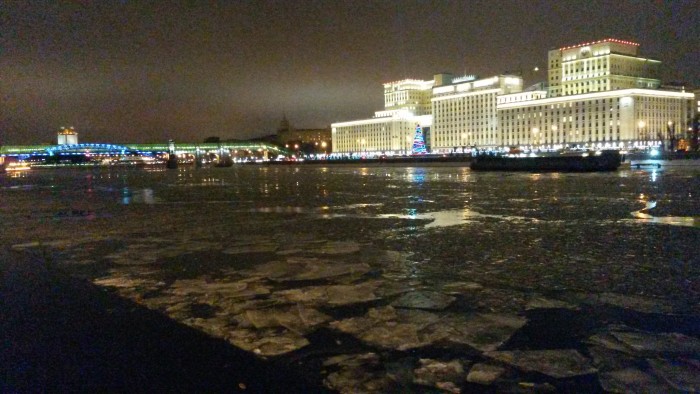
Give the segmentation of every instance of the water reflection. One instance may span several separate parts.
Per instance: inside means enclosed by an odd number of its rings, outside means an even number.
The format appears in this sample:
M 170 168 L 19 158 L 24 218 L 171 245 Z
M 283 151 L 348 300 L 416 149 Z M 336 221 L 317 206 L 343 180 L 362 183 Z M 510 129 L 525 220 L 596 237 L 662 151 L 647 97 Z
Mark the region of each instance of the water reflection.
M 302 207 L 294 206 L 276 206 L 274 207 L 263 207 L 253 208 L 249 210 L 249 212 L 268 213 L 306 213 L 310 211 Z
M 678 217 L 674 216 L 656 217 L 646 213 L 650 210 L 656 208 L 657 202 L 653 200 L 646 202 L 646 206 L 642 210 L 631 212 L 632 216 L 639 220 L 647 223 L 662 224 L 691 227 L 700 227 L 700 218 L 692 217 Z M 640 196 L 644 198 L 644 195 Z
M 410 167 L 406 169 L 406 179 L 410 182 L 418 184 L 423 184 L 426 179 L 426 171 L 424 168 L 416 167 Z
M 154 196 L 154 191 L 149 188 L 135 190 L 131 190 L 128 186 L 121 189 L 121 203 L 124 205 L 128 205 L 132 203 L 140 204 L 144 204 L 151 205 L 156 203 L 156 199 Z
M 21 179 L 29 178 L 29 173 L 26 171 L 11 171 L 7 173 L 8 177 L 12 178 Z
M 374 217 L 381 218 L 394 218 L 414 220 L 431 220 L 431 222 L 425 225 L 424 228 L 443 227 L 447 227 L 465 224 L 480 218 L 495 218 L 503 220 L 537 220 L 535 219 L 517 216 L 504 215 L 484 214 L 466 208 L 459 210 L 447 210 L 422 213 L 418 213 L 416 209 L 408 209 L 406 214 L 381 214 Z

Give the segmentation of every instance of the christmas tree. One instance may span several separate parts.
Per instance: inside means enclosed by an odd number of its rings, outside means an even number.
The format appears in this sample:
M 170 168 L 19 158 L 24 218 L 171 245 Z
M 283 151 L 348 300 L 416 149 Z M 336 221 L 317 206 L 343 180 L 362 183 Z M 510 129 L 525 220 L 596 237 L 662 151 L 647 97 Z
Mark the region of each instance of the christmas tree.
M 417 154 L 426 154 L 427 152 L 425 142 L 425 138 L 421 126 L 416 124 L 416 128 L 413 143 L 412 150 L 412 154 L 416 155 Z

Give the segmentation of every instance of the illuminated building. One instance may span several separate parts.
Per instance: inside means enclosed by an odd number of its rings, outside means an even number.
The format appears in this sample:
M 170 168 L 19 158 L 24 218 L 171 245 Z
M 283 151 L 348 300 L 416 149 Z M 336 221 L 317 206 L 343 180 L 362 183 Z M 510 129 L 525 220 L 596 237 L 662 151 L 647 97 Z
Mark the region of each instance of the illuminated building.
M 544 150 L 568 148 L 599 148 L 624 149 L 657 146 L 672 149 L 700 102 L 683 87 L 662 86 L 659 77 L 661 61 L 638 56 L 638 44 L 616 39 L 606 39 L 552 50 L 548 54 L 549 67 L 547 83 L 524 89 L 522 77 L 511 75 L 500 75 L 482 79 L 471 76 L 454 78 L 449 74 L 437 74 L 433 81 L 408 80 L 385 84 L 385 110 L 376 112 L 372 119 L 332 124 L 334 151 L 345 154 L 353 152 L 390 152 L 408 155 L 416 125 L 429 126 L 425 134 L 428 150 L 433 153 L 458 153 L 479 149 L 499 149 Z
M 383 84 L 385 109 L 376 112 L 372 119 L 335 123 L 331 125 L 333 145 L 333 152 L 337 154 L 346 155 L 352 154 L 357 156 L 381 154 L 410 154 L 412 150 L 416 128 L 419 124 L 425 136 L 430 136 L 430 128 L 432 124 L 431 105 L 431 90 L 435 80 L 426 81 L 410 79 Z
M 615 39 L 605 39 L 599 41 L 570 46 L 549 51 L 548 89 L 537 92 L 536 96 L 505 95 L 498 98 L 498 123 L 503 146 L 531 149 L 560 149 L 565 147 L 598 148 L 627 148 L 656 146 L 669 143 L 671 138 L 690 115 L 689 101 L 693 96 L 682 89 L 660 90 L 661 82 L 658 78 L 660 67 L 660 61 L 637 56 L 639 44 Z
M 501 145 L 498 129 L 497 118 L 497 100 L 500 95 L 522 91 L 523 79 L 517 76 L 495 76 L 487 79 L 478 79 L 471 77 L 453 79 L 447 84 L 433 88 L 433 122 L 431 146 L 434 153 L 443 153 L 462 152 L 473 147 L 486 148 L 495 148 Z
M 645 89 L 623 89 L 617 90 L 582 94 L 515 102 L 505 102 L 510 98 L 506 96 L 499 97 L 498 120 L 503 146 L 530 149 L 560 149 L 565 147 L 594 148 L 629 148 L 661 145 L 665 141 L 669 139 L 669 134 L 685 122 L 689 112 L 688 93 Z
M 598 41 L 585 43 L 557 49 L 550 50 L 548 55 L 549 65 L 548 79 L 550 97 L 555 97 L 575 94 L 633 88 L 655 89 L 660 86 L 659 74 L 661 62 L 657 60 L 637 56 L 639 44 L 616 39 L 605 39 Z
M 417 116 L 406 112 L 396 114 L 390 117 L 381 117 L 349 122 L 335 123 L 332 126 L 334 153 L 351 154 L 358 156 L 369 154 L 399 154 L 403 155 L 411 154 L 417 125 L 420 125 L 424 133 L 428 135 L 432 119 L 431 115 Z
M 432 94 L 431 90 L 435 81 L 428 81 L 409 79 L 405 80 L 397 81 L 384 84 L 384 100 L 385 110 L 376 112 L 374 117 L 385 117 L 404 112 L 407 112 L 418 116 L 431 114 L 431 100 Z
M 66 128 L 61 126 L 61 130 L 57 134 L 57 145 L 74 145 L 78 144 L 78 134 L 73 127 Z

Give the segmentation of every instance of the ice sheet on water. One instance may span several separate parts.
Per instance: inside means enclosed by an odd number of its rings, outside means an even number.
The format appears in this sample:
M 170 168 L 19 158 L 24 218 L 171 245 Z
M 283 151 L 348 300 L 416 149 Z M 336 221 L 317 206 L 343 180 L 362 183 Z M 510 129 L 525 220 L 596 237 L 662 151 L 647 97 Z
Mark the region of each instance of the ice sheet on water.
M 467 316 L 460 314 L 449 314 L 444 316 L 441 320 L 441 330 L 447 330 L 447 341 L 451 343 L 465 344 L 483 352 L 495 350 L 507 341 L 514 333 L 525 325 L 528 320 L 523 317 L 514 315 L 502 314 L 482 314 Z
M 370 265 L 363 263 L 346 263 L 314 258 L 289 257 L 284 261 L 273 261 L 258 265 L 247 271 L 241 273 L 253 276 L 261 276 L 277 282 L 327 279 L 349 275 L 359 277 L 370 271 Z
M 511 288 L 497 288 L 485 287 L 479 291 L 472 292 L 471 294 L 465 294 L 465 297 L 470 300 L 475 309 L 481 311 L 488 313 L 517 314 L 524 311 L 529 296 L 525 293 Z
M 204 332 L 214 337 L 221 338 L 225 338 L 229 330 L 231 322 L 227 316 L 216 316 L 211 318 L 190 318 L 183 320 L 184 323 L 191 327 L 202 330 Z
M 265 243 L 248 244 L 231 246 L 221 251 L 225 254 L 237 255 L 238 254 L 263 253 L 274 253 L 278 250 L 279 246 L 277 243 L 271 242 L 267 242 Z
M 87 243 L 93 243 L 109 239 L 109 237 L 103 236 L 92 236 L 82 238 L 78 237 L 74 238 L 50 240 L 51 241 L 41 240 L 26 242 L 12 245 L 12 249 L 22 251 L 29 249 L 44 248 L 63 249 L 73 247 Z
M 383 281 L 368 281 L 355 284 L 341 285 L 314 286 L 278 291 L 273 296 L 279 297 L 288 302 L 302 303 L 310 305 L 321 305 L 340 306 L 373 301 L 379 298 L 374 292 L 382 285 Z
M 611 335 L 636 353 L 642 355 L 659 355 L 664 354 L 671 355 L 687 355 L 691 356 L 700 354 L 700 340 L 680 333 L 650 333 L 638 331 L 612 331 Z
M 307 251 L 315 254 L 326 255 L 336 255 L 351 254 L 356 253 L 360 251 L 360 244 L 354 242 L 344 241 L 330 241 L 326 243 L 320 245 Z
M 474 365 L 473 365 L 468 374 L 466 380 L 471 383 L 474 383 L 484 385 L 491 385 L 506 372 L 505 368 L 495 365 L 483 363 L 479 363 Z
M 366 315 L 333 322 L 329 323 L 331 328 L 353 335 L 370 344 L 386 348 L 402 350 L 424 346 L 432 342 L 431 334 L 421 331 L 428 326 L 439 321 L 439 316 L 429 312 L 414 310 L 399 310 L 389 307 L 371 308 Z
M 248 328 L 252 326 L 257 329 L 264 329 L 269 328 L 282 327 L 292 332 L 302 335 L 310 332 L 320 325 L 330 320 L 330 317 L 312 308 L 298 304 L 293 306 L 283 307 L 278 307 L 263 309 L 249 309 L 236 317 L 240 327 Z
M 406 293 L 390 304 L 393 306 L 401 308 L 425 309 L 430 310 L 442 310 L 446 308 L 455 301 L 455 298 L 444 294 L 432 291 L 415 291 Z
M 353 394 L 360 393 L 387 392 L 395 382 L 386 374 L 382 365 L 380 357 L 375 353 L 369 353 L 342 355 L 336 356 L 326 359 L 323 363 L 324 367 L 337 369 L 329 374 L 324 380 L 324 385 L 328 388 L 343 393 Z
M 104 256 L 104 258 L 110 260 L 116 264 L 129 266 L 153 264 L 162 259 L 173 258 L 187 254 L 205 251 L 220 250 L 222 245 L 218 242 L 198 240 L 185 239 L 167 239 L 151 237 L 147 237 L 128 244 L 125 248 L 116 252 Z
M 261 356 L 277 356 L 291 352 L 307 346 L 310 342 L 300 334 L 284 329 L 275 328 L 263 329 L 234 328 L 229 330 L 226 339 L 234 345 L 244 350 L 249 351 Z
M 663 379 L 667 383 L 677 390 L 685 392 L 694 393 L 700 392 L 700 360 L 694 359 L 680 359 L 676 360 L 658 359 L 648 359 L 647 361 L 651 366 L 655 374 Z
M 614 350 L 601 345 L 589 345 L 587 349 L 593 363 L 593 365 L 601 371 L 608 371 L 621 370 L 639 364 L 639 359 L 628 353 L 628 348 L 623 352 L 618 350 Z
M 481 351 L 487 351 L 496 349 L 506 341 L 519 329 L 526 323 L 526 319 L 510 315 L 480 314 L 469 316 L 454 314 L 444 314 L 440 315 L 430 312 L 412 309 L 397 309 L 391 306 L 370 309 L 366 315 L 332 322 L 329 327 L 353 335 L 369 344 L 386 348 L 401 350 L 421 347 L 433 344 L 460 344 L 470 346 Z
M 442 287 L 442 291 L 448 294 L 456 295 L 463 294 L 467 294 L 477 292 L 483 289 L 483 287 L 480 283 L 459 281 L 445 284 Z
M 465 378 L 464 368 L 460 360 L 444 361 L 429 359 L 419 359 L 420 366 L 414 370 L 414 383 L 426 386 L 434 387 L 450 393 L 461 393 L 460 387 Z
M 662 382 L 656 377 L 641 370 L 635 367 L 631 367 L 623 369 L 616 370 L 599 374 L 599 381 L 602 387 L 606 392 L 615 393 L 666 393 L 672 391 L 668 385 Z
M 644 313 L 666 314 L 670 314 L 674 313 L 674 306 L 665 300 L 638 296 L 613 293 L 601 293 L 600 295 L 592 294 L 584 296 L 585 300 L 590 303 L 599 303 L 611 305 Z
M 525 308 L 526 310 L 545 309 L 560 309 L 575 310 L 579 310 L 578 306 L 559 300 L 535 296 L 529 300 Z
M 589 360 L 573 349 L 556 349 L 554 350 L 509 351 L 495 351 L 483 353 L 487 357 L 508 364 L 527 372 L 538 372 L 557 379 L 566 378 L 596 373 L 597 369 L 592 366 Z
M 270 293 L 270 288 L 261 282 L 237 281 L 232 282 L 226 281 L 210 281 L 199 278 L 197 279 L 183 279 L 173 282 L 167 292 L 174 295 L 181 296 L 200 296 L 216 294 L 230 298 L 250 298 L 261 295 L 265 295 Z
M 114 276 L 99 278 L 92 281 L 99 286 L 111 287 L 120 288 L 135 288 L 139 287 L 144 288 L 157 288 L 161 282 L 151 279 L 142 278 L 126 276 L 123 276 Z

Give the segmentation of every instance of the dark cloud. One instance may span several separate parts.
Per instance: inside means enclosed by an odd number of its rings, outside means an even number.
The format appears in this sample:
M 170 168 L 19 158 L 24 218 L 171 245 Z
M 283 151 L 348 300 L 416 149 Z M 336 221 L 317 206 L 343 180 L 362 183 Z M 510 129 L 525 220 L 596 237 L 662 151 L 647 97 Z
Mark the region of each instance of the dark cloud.
M 579 0 L 575 1 L 362 1 L 325 1 L 126 2 L 12 2 L 3 4 L 0 36 L 2 52 L 0 59 L 0 142 L 25 144 L 52 141 L 59 126 L 74 125 L 84 141 L 143 142 L 172 139 L 197 141 L 214 134 L 227 138 L 244 138 L 274 132 L 283 113 L 298 127 L 324 127 L 333 122 L 367 117 L 382 106 L 382 83 L 409 77 L 428 79 L 436 72 L 447 71 L 485 75 L 523 70 L 530 83 L 545 76 L 526 72 L 536 65 L 544 66 L 547 49 L 611 36 L 640 42 L 642 54 L 664 61 L 664 79 L 700 85 L 697 63 L 700 33 L 695 19 L 700 10 L 697 1 L 652 2 Z

